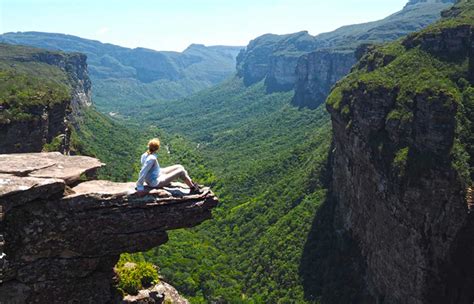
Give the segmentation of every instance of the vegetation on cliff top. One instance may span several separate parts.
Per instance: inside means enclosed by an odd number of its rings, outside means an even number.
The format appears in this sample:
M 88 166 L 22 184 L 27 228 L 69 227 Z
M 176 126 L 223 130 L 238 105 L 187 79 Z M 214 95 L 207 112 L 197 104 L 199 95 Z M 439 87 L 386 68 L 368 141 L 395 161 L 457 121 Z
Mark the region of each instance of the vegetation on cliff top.
M 202 92 L 192 97 L 171 103 L 159 102 L 141 107 L 141 119 L 158 126 L 169 133 L 184 135 L 179 144 L 189 147 L 180 155 L 171 149 L 170 161 L 180 162 L 191 157 L 211 171 L 211 183 L 223 203 L 215 212 L 215 219 L 193 229 L 171 232 L 169 244 L 145 253 L 134 255 L 134 259 L 143 259 L 160 265 L 163 276 L 196 303 L 217 302 L 249 303 L 288 302 L 317 302 L 319 294 L 305 294 L 303 271 L 317 277 L 317 269 L 308 269 L 302 260 L 305 243 L 316 213 L 326 196 L 325 169 L 330 141 L 330 129 L 328 116 L 322 108 L 313 111 L 296 109 L 290 106 L 291 93 L 267 94 L 262 82 L 246 87 L 238 77 L 219 86 Z M 435 84 L 434 88 L 452 97 L 451 103 L 465 104 L 461 99 L 470 99 L 469 90 L 457 88 L 456 75 L 465 75 L 467 63 L 446 62 L 418 48 L 408 50 L 399 42 L 377 48 L 365 57 L 366 64 L 338 85 L 328 102 L 346 115 L 352 113 L 347 93 L 355 88 L 366 90 L 381 87 L 388 90 L 397 89 L 398 107 L 391 112 L 388 119 L 410 122 L 411 102 L 413 95 L 431 90 L 431 80 Z M 410 149 L 404 146 L 394 152 L 394 162 L 402 176 Z M 192 176 L 205 168 L 188 163 Z M 414 80 L 413 75 L 421 76 Z M 371 70 L 370 65 L 378 69 Z
M 235 72 L 235 58 L 242 47 L 224 46 L 208 46 L 193 44 L 182 52 L 156 51 L 143 48 L 132 49 L 69 35 L 37 32 L 18 32 L 16 33 L 7 33 L 0 35 L 0 42 L 28 45 L 51 50 L 60 50 L 68 52 L 79 52 L 86 55 L 91 78 L 94 84 L 93 99 L 98 109 L 105 113 L 112 112 L 118 112 L 128 116 L 132 104 L 145 103 L 151 100 L 168 100 L 184 97 L 203 89 L 219 83 Z
M 8 123 L 14 121 L 28 120 L 33 118 L 37 106 L 51 106 L 55 104 L 67 101 L 70 97 L 69 88 L 67 85 L 67 75 L 57 67 L 37 61 L 35 58 L 39 53 L 43 53 L 46 51 L 37 49 L 19 46 L 13 46 L 0 44 L 0 123 Z M 40 113 L 35 116 L 39 117 Z
M 443 104 L 444 112 L 448 113 L 452 108 L 457 109 L 455 137 L 451 149 L 453 166 L 458 172 L 465 186 L 472 184 L 474 171 L 473 149 L 474 141 L 472 136 L 473 126 L 472 120 L 473 98 L 472 58 L 469 52 L 471 35 L 468 29 L 474 27 L 474 6 L 471 1 L 462 1 L 445 13 L 445 18 L 439 22 L 402 40 L 374 48 L 364 56 L 351 74 L 336 85 L 327 101 L 328 106 L 342 115 L 345 119 L 349 119 L 349 114 L 353 107 L 351 95 L 354 91 L 386 92 L 395 96 L 396 100 L 386 118 L 386 124 L 397 124 L 400 131 L 407 130 L 413 121 L 417 98 L 426 98 L 430 101 L 444 100 Z M 394 154 L 394 164 L 397 168 L 402 162 L 402 156 L 406 156 L 405 149 L 406 142 L 400 144 L 400 151 Z M 458 35 L 458 45 L 450 45 L 443 42 L 450 35 Z M 452 34 L 443 34 L 450 30 Z M 350 128 L 351 122 L 347 121 Z M 462 39 L 460 35 L 466 35 Z

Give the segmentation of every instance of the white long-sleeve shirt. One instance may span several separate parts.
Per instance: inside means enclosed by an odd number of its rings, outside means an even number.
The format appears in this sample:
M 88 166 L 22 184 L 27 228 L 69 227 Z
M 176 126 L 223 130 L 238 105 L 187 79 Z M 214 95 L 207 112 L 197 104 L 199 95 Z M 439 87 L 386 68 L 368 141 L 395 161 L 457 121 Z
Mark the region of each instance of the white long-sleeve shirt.
M 158 177 L 160 173 L 160 167 L 157 158 L 155 154 L 148 154 L 146 151 L 141 157 L 141 165 L 142 165 L 137 183 L 137 190 L 140 191 L 144 190 L 144 183 L 151 187 L 156 187 L 158 184 Z

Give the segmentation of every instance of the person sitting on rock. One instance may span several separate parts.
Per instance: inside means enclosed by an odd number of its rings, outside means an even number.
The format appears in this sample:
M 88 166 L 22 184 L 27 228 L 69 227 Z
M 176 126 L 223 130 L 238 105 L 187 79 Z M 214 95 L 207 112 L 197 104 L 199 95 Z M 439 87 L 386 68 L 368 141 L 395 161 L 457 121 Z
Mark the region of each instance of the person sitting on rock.
M 156 153 L 157 153 L 160 148 L 160 141 L 158 138 L 151 139 L 148 144 L 148 149 L 141 157 L 141 168 L 136 186 L 136 190 L 139 192 L 145 192 L 144 183 L 145 183 L 150 187 L 155 188 L 159 188 L 167 186 L 173 181 L 181 178 L 190 188 L 192 193 L 200 193 L 201 190 L 198 184 L 193 182 L 189 175 L 183 166 L 179 164 L 167 167 L 160 168 Z

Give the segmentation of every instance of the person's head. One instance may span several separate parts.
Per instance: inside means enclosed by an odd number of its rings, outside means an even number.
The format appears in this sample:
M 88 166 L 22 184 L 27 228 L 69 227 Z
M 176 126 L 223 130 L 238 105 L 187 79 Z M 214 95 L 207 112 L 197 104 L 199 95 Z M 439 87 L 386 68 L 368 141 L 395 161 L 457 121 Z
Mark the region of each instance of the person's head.
M 156 152 L 160 149 L 160 140 L 157 138 L 153 138 L 155 139 L 151 139 L 148 143 L 148 151 L 147 149 L 148 154 L 152 154 Z

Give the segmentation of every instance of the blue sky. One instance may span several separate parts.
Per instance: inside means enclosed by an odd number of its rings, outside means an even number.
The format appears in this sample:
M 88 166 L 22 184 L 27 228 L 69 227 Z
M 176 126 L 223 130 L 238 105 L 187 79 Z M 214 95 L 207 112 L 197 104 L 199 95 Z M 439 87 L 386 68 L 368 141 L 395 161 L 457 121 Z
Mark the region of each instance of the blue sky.
M 246 45 L 251 39 L 266 33 L 286 34 L 307 29 L 312 35 L 333 30 L 343 25 L 365 22 L 380 19 L 401 9 L 409 0 L 240 0 L 236 1 L 216 0 L 0 0 L 0 32 L 23 31 L 38 31 L 64 33 L 129 47 L 145 47 L 158 50 L 182 50 L 192 43 L 202 43 L 208 45 Z

